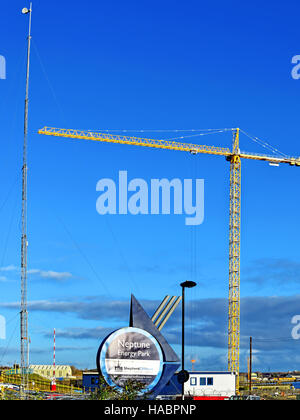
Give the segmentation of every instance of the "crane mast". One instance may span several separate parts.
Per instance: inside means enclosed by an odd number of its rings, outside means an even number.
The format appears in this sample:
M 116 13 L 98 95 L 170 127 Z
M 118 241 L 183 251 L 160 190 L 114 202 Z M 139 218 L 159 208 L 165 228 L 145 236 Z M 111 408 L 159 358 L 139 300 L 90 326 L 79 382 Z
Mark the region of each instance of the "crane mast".
M 241 160 L 239 154 L 239 128 L 234 135 L 233 148 L 233 154 L 230 159 L 230 213 L 229 236 L 229 286 L 228 335 L 228 368 L 230 372 L 239 372 L 239 353 L 240 331 L 240 250 L 241 228 Z M 239 389 L 239 376 L 237 373 L 237 389 Z

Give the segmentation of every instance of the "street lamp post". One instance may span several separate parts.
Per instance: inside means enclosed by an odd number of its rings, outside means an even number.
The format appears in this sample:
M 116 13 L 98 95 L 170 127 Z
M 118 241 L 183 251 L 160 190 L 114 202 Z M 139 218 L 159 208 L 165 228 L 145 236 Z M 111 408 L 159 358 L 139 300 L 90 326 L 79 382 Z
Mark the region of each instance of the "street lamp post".
M 192 288 L 198 285 L 194 282 L 190 281 L 187 281 L 179 285 L 182 287 L 182 373 L 184 377 L 185 369 L 185 288 Z M 187 380 L 182 380 L 182 399 L 184 399 L 184 384 Z

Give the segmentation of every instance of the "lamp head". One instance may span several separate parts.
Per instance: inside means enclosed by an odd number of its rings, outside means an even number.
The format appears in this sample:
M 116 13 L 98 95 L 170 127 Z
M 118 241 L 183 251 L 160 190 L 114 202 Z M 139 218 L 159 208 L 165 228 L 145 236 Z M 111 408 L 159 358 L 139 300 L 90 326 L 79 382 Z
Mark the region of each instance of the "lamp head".
M 192 288 L 196 286 L 197 284 L 195 282 L 191 281 L 187 281 L 185 282 L 180 284 L 181 287 L 184 288 Z
M 25 8 L 22 9 L 22 14 L 27 14 L 31 11 L 29 9 Z

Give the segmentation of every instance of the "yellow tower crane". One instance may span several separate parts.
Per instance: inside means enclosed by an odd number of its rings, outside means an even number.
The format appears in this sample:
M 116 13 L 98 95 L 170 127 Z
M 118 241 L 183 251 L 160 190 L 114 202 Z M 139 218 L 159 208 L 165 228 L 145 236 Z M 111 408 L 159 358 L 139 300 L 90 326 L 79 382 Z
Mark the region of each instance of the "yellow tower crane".
M 230 224 L 229 247 L 229 294 L 228 335 L 228 370 L 236 374 L 237 392 L 239 389 L 239 358 L 240 336 L 240 241 L 241 237 L 240 233 L 241 229 L 241 159 L 250 159 L 254 160 L 265 161 L 273 165 L 284 163 L 294 166 L 300 166 L 300 157 L 296 158 L 285 156 L 276 156 L 241 152 L 239 144 L 240 133 L 240 129 L 233 129 L 233 143 L 232 150 L 226 148 L 194 144 L 184 143 L 175 141 L 151 139 L 109 134 L 105 133 L 68 129 L 64 129 L 44 127 L 37 132 L 42 135 L 76 139 L 97 141 L 111 143 L 123 144 L 170 150 L 189 152 L 193 154 L 205 154 L 225 156 L 226 160 L 230 162 Z

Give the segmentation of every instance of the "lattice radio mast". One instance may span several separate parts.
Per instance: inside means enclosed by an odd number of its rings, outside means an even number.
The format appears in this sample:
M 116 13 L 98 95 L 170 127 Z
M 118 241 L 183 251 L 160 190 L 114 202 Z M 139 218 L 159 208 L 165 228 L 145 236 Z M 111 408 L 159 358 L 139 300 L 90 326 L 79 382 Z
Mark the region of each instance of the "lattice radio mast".
M 28 388 L 29 348 L 28 325 L 27 296 L 27 249 L 28 245 L 27 232 L 27 169 L 28 171 L 27 162 L 27 148 L 28 126 L 29 85 L 30 63 L 31 31 L 32 3 L 30 3 L 30 9 L 24 8 L 22 11 L 23 14 L 29 15 L 29 26 L 28 39 L 27 58 L 26 81 L 25 111 L 24 114 L 24 134 L 23 155 L 22 178 L 22 228 L 21 251 L 21 301 L 20 324 L 21 352 L 21 389 L 20 387 L 21 398 L 26 398 L 26 389 Z

